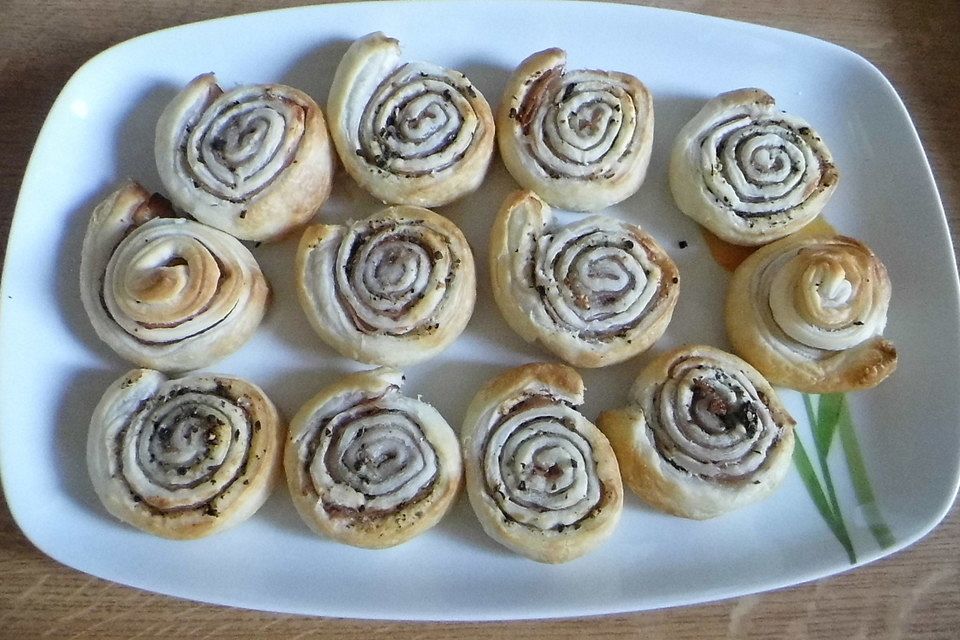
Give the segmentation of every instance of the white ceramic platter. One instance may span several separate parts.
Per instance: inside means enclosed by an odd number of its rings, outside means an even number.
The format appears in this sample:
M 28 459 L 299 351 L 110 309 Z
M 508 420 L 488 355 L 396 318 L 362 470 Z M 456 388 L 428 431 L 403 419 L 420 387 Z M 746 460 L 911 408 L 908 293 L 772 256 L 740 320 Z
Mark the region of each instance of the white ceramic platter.
M 673 254 L 684 280 L 674 321 L 654 352 L 688 340 L 727 347 L 720 309 L 728 276 L 711 258 L 699 229 L 672 205 L 664 168 L 672 138 L 705 100 L 724 90 L 758 85 L 777 97 L 781 108 L 810 120 L 829 143 L 844 177 L 825 215 L 836 228 L 869 243 L 887 264 L 895 291 L 886 334 L 902 353 L 899 371 L 878 389 L 849 396 L 866 469 L 893 543 L 885 549 L 875 542 L 837 446 L 830 457 L 838 497 L 860 565 L 906 546 L 928 532 L 947 512 L 957 492 L 960 407 L 957 272 L 942 207 L 915 129 L 894 90 L 874 67 L 848 50 L 800 35 L 694 15 L 616 4 L 475 1 L 329 5 L 234 17 L 161 31 L 112 47 L 83 66 L 67 84 L 46 120 L 24 179 L 7 250 L 0 317 L 0 466 L 8 503 L 16 520 L 37 548 L 66 565 L 112 581 L 191 599 L 259 609 L 350 617 L 416 619 L 505 619 L 600 614 L 700 602 L 789 585 L 852 568 L 848 556 L 824 522 L 795 470 L 769 501 L 709 522 L 694 522 L 655 513 L 628 494 L 623 519 L 611 540 L 596 552 L 563 566 L 544 566 L 513 555 L 486 538 L 464 498 L 438 527 L 405 545 L 386 551 L 362 551 L 318 538 L 298 518 L 284 489 L 278 490 L 255 517 L 234 529 L 194 543 L 160 540 L 115 522 L 101 508 L 85 473 L 84 448 L 88 417 L 105 387 L 129 368 L 97 340 L 81 308 L 77 284 L 80 243 L 91 207 L 126 176 L 159 190 L 152 150 L 154 122 L 179 86 L 201 72 L 215 71 L 224 85 L 278 81 L 304 89 L 323 105 L 336 65 L 351 39 L 379 29 L 401 40 L 409 59 L 432 61 L 464 71 L 494 104 L 511 69 L 530 53 L 553 45 L 567 49 L 571 67 L 629 71 L 643 80 L 655 95 L 656 133 L 651 169 L 641 191 L 609 212 L 646 227 Z M 510 332 L 492 303 L 485 257 L 489 222 L 513 182 L 497 161 L 479 193 L 440 210 L 461 225 L 479 257 L 480 303 L 465 335 L 441 357 L 409 369 L 407 391 L 432 403 L 456 426 L 478 385 L 507 366 L 548 357 Z M 361 365 L 337 357 L 314 336 L 296 301 L 291 274 L 295 240 L 253 249 L 275 289 L 275 304 L 253 341 L 214 368 L 260 383 L 288 417 L 322 385 Z M 588 417 L 623 403 L 633 377 L 650 356 L 601 371 L 585 371 Z M 323 219 L 367 216 L 379 207 L 341 175 Z M 813 451 L 800 394 L 783 392 L 809 450 Z

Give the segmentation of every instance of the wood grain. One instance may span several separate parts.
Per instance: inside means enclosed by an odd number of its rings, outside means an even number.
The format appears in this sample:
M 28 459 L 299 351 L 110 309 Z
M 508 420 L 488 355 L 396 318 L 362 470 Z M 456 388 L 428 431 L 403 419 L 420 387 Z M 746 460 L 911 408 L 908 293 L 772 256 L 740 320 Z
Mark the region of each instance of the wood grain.
M 956 507 L 932 534 L 901 553 L 850 573 L 799 587 L 712 604 L 629 615 L 576 620 L 477 624 L 407 624 L 296 617 L 202 605 L 125 588 L 75 572 L 43 556 L 23 537 L 3 504 L 0 513 L 0 638 L 125 638 L 188 637 L 211 640 L 223 638 L 363 638 L 382 633 L 397 638 L 440 638 L 455 635 L 474 638 L 867 638 L 956 638 L 960 627 L 960 516 Z M 780 0 L 777 4 L 760 0 L 672 0 L 648 4 L 758 23 L 813 35 L 854 50 L 878 66 L 898 90 L 914 120 L 938 183 L 955 240 L 960 226 L 960 51 L 960 4 L 954 0 Z M 167 0 L 142 3 L 123 0 L 5 0 L 0 3 L 0 200 L 0 236 L 6 238 L 24 168 L 44 118 L 65 81 L 83 62 L 105 48 L 136 35 L 197 20 L 302 3 L 255 0 L 197 3 L 192 0 Z

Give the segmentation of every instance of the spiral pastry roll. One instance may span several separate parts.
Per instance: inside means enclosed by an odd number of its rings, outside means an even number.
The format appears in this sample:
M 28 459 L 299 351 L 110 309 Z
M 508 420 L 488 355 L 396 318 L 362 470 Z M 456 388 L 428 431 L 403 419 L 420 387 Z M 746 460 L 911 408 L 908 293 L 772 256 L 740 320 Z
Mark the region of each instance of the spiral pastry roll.
M 758 250 L 737 268 L 730 283 L 725 310 L 728 335 L 736 352 L 759 370 L 774 384 L 812 393 L 845 392 L 875 387 L 896 369 L 898 355 L 894 345 L 882 337 L 891 295 L 891 284 L 885 267 L 868 246 L 849 237 L 801 234 L 774 242 Z
M 106 390 L 91 419 L 87 448 L 88 471 L 99 499 L 113 516 L 144 531 L 166 538 L 187 539 L 203 537 L 247 519 L 260 508 L 280 478 L 284 427 L 273 404 L 257 386 L 239 379 L 213 375 L 192 375 L 174 380 L 157 371 L 137 368 L 123 375 Z
M 625 73 L 594 70 L 566 70 L 566 52 L 553 48 L 533 54 L 521 63 L 508 81 L 497 114 L 497 137 L 500 154 L 508 170 L 521 186 L 535 192 L 551 205 L 573 211 L 596 211 L 626 199 L 637 191 L 644 180 L 651 153 L 653 136 L 653 100 L 647 88 L 636 78 Z
M 492 155 L 494 134 L 494 123 L 491 109 L 482 94 L 462 73 L 424 62 L 402 62 L 399 42 L 378 32 L 356 40 L 346 52 L 335 73 L 328 101 L 331 134 L 340 158 L 347 171 L 361 187 L 385 203 L 431 207 L 443 205 L 475 190 L 484 178 Z
M 457 436 L 440 414 L 430 404 L 399 394 L 404 377 L 398 370 L 383 368 L 351 375 L 315 395 L 293 418 L 286 444 L 284 462 L 289 489 L 299 514 L 314 532 L 357 547 L 384 548 L 403 543 L 434 526 L 452 506 L 462 483 L 462 463 Z
M 639 228 L 607 216 L 595 215 L 563 227 L 555 223 L 550 207 L 533 193 L 520 191 L 509 197 L 495 220 L 490 241 L 490 267 L 495 298 L 507 323 L 528 342 L 538 341 L 558 357 L 575 366 L 599 367 L 617 363 L 644 351 L 663 334 L 671 319 L 678 295 L 679 281 L 677 267 L 654 238 Z
M 463 332 L 472 314 L 476 297 L 476 278 L 472 253 L 462 232 L 449 220 L 429 210 L 410 206 L 398 206 L 388 208 L 366 219 L 346 225 L 315 225 L 306 229 L 299 245 L 296 262 L 299 298 L 309 320 L 322 339 L 343 355 L 363 362 L 396 366 L 422 361 L 440 352 Z
M 333 152 L 322 111 L 310 97 L 297 89 L 282 85 L 246 85 L 224 92 L 212 73 L 196 77 L 166 107 L 157 123 L 155 154 L 160 178 L 173 203 L 200 221 L 244 240 L 272 240 L 301 225 L 311 218 L 329 196 L 333 169 Z
M 573 369 L 559 364 L 531 364 L 512 369 L 493 379 L 479 391 L 468 408 L 461 437 L 469 500 L 487 535 L 512 550 L 540 562 L 556 563 L 569 561 L 592 550 L 613 532 L 622 511 L 623 487 L 614 453 L 604 435 L 574 408 L 583 402 L 583 381 Z
M 727 242 L 739 245 L 760 245 L 793 233 L 812 221 L 821 211 L 837 186 L 839 175 L 829 150 L 820 137 L 806 121 L 778 110 L 773 97 L 761 90 L 750 88 L 724 93 L 711 100 L 682 128 L 675 141 L 670 160 L 669 180 L 674 199 L 681 211 Z
M 156 194 L 151 195 L 135 182 L 126 182 L 93 210 L 83 243 L 80 270 L 80 286 L 83 305 L 98 336 L 122 357 L 140 366 L 171 372 L 181 372 L 205 366 L 236 350 L 249 339 L 262 320 L 269 292 L 268 285 L 254 257 L 239 241 L 227 234 L 191 220 L 174 217 L 169 201 Z
M 643 370 L 632 387 L 627 407 L 606 411 L 598 417 L 597 424 L 608 437 L 618 459 L 625 483 L 643 500 L 657 509 L 682 517 L 708 519 L 762 499 L 777 488 L 790 467 L 794 442 L 793 421 L 764 377 L 740 358 L 712 347 L 693 345 L 681 347 L 656 358 Z

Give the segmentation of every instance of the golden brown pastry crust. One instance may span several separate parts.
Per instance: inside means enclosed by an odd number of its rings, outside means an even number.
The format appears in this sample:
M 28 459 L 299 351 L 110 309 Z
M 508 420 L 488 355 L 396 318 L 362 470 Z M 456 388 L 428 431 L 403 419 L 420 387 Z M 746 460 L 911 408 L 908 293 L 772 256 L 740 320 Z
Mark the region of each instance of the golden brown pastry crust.
M 550 207 L 532 192 L 520 191 L 509 195 L 492 226 L 490 244 L 490 269 L 494 296 L 505 320 L 524 340 L 540 342 L 551 352 L 574 366 L 600 367 L 621 362 L 646 350 L 665 333 L 679 295 L 679 275 L 675 264 L 653 237 L 638 227 L 607 216 L 595 215 L 562 227 L 555 222 Z
M 644 180 L 652 149 L 653 131 L 653 99 L 644 84 L 630 74 L 597 70 L 566 70 L 566 54 L 562 49 L 552 48 L 531 55 L 521 63 L 507 82 L 496 117 L 498 147 L 506 168 L 520 185 L 535 192 L 553 206 L 574 211 L 597 211 L 625 199 L 637 191 Z
M 174 373 L 204 367 L 235 351 L 251 337 L 263 318 L 270 290 L 254 256 L 237 239 L 223 232 L 190 220 L 175 217 L 169 202 L 132 181 L 125 183 L 95 208 L 89 221 L 81 253 L 80 284 L 82 303 L 98 336 L 118 354 L 137 365 Z
M 698 519 L 711 518 L 763 499 L 777 488 L 790 468 L 794 443 L 793 422 L 769 384 L 750 365 L 735 356 L 705 345 L 689 345 L 667 352 L 646 366 L 632 387 L 627 407 L 602 412 L 596 422 L 615 450 L 625 482 L 643 501 L 658 509 L 679 516 Z
M 213 74 L 209 73 L 196 77 L 168 104 L 157 123 L 155 155 L 160 178 L 173 203 L 198 220 L 243 240 L 262 241 L 275 239 L 306 223 L 330 195 L 333 170 L 333 151 L 322 112 L 313 99 L 301 91 L 285 85 L 245 85 L 224 93 Z
M 423 62 L 402 62 L 399 41 L 376 32 L 356 40 L 348 49 L 336 70 L 327 103 L 331 134 L 344 168 L 361 187 L 385 203 L 435 207 L 451 202 L 475 190 L 484 178 L 492 155 L 494 135 L 494 121 L 489 105 L 479 90 L 460 72 Z
M 468 494 L 473 509 L 488 535 L 511 550 L 540 562 L 556 563 L 569 561 L 592 550 L 613 532 L 622 511 L 623 489 L 614 453 L 603 434 L 573 408 L 583 401 L 583 381 L 573 369 L 559 364 L 531 364 L 508 370 L 481 387 L 468 408 L 461 435 Z
M 350 375 L 315 395 L 292 419 L 284 459 L 288 486 L 299 515 L 315 532 L 356 547 L 383 548 L 403 543 L 437 524 L 454 502 L 462 482 L 462 463 L 458 440 L 453 430 L 430 404 L 399 394 L 404 376 L 397 370 L 383 368 Z
M 896 369 L 898 357 L 896 347 L 883 337 L 891 291 L 889 276 L 879 258 L 862 242 L 843 236 L 801 234 L 779 240 L 756 251 L 735 270 L 729 286 L 725 311 L 727 332 L 735 351 L 759 370 L 774 384 L 812 393 L 856 391 L 876 386 Z
M 463 234 L 454 223 L 432 211 L 417 207 L 397 206 L 385 209 L 368 218 L 346 225 L 314 225 L 306 229 L 300 242 L 296 259 L 298 293 L 301 304 L 312 326 L 323 340 L 343 355 L 363 362 L 398 366 L 428 359 L 447 347 L 463 332 L 472 314 L 476 298 L 476 278 L 472 252 Z
M 812 221 L 822 209 L 837 186 L 839 174 L 826 145 L 807 122 L 777 109 L 774 98 L 760 89 L 748 88 L 723 93 L 709 101 L 680 131 L 674 143 L 670 161 L 669 178 L 674 200 L 681 211 L 727 242 L 739 245 L 761 245 L 793 233 Z
M 107 388 L 91 419 L 87 445 L 88 471 L 99 499 L 113 516 L 146 532 L 170 539 L 190 539 L 206 536 L 247 519 L 260 508 L 280 479 L 283 425 L 275 407 L 257 386 L 237 378 L 208 374 L 171 379 L 154 370 L 134 368 Z

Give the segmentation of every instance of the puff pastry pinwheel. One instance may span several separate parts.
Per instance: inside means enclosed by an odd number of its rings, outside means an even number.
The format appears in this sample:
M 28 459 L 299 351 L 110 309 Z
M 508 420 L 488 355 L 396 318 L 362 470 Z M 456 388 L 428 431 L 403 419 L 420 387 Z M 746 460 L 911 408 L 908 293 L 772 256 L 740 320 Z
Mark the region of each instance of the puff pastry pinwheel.
M 345 225 L 314 225 L 305 230 L 297 252 L 296 267 L 300 302 L 313 327 L 323 340 L 343 355 L 363 362 L 396 366 L 422 361 L 440 352 L 463 332 L 472 314 L 476 297 L 476 278 L 472 253 L 462 232 L 449 220 L 427 209 L 409 206 L 395 206 L 383 210 L 368 218 Z
M 270 289 L 254 257 L 235 237 L 194 221 L 175 217 L 169 202 L 157 194 L 152 195 L 135 182 L 126 182 L 97 206 L 91 216 L 82 247 L 80 271 L 81 301 L 99 337 L 124 358 L 140 366 L 176 373 L 203 367 L 233 352 L 249 339 L 263 318 Z
M 641 373 L 632 387 L 627 407 L 602 412 L 597 421 L 616 452 L 625 483 L 648 504 L 669 513 L 687 518 L 708 519 L 760 500 L 775 490 L 789 469 L 794 444 L 793 421 L 766 380 L 746 362 L 733 355 L 709 346 L 689 345 L 670 351 L 652 361 Z
M 566 54 L 562 49 L 552 48 L 533 54 L 521 63 L 508 81 L 497 114 L 497 137 L 500 154 L 508 170 L 520 185 L 535 192 L 551 205 L 574 211 L 596 211 L 626 199 L 637 191 L 644 180 L 652 149 L 654 117 L 652 95 L 637 78 L 625 73 L 594 70 L 566 70 Z
M 838 184 L 839 174 L 829 150 L 820 137 L 806 121 L 777 109 L 774 98 L 760 89 L 746 88 L 721 94 L 708 102 L 680 131 L 674 143 L 669 165 L 669 182 L 674 199 L 680 210 L 723 240 L 738 245 L 760 245 L 793 233 L 812 221 L 821 211 Z
M 621 362 L 645 350 L 664 333 L 671 319 L 680 288 L 677 267 L 654 238 L 641 229 L 608 216 L 594 215 L 565 226 L 555 223 L 550 207 L 532 192 L 519 191 L 508 197 L 494 222 L 490 244 L 490 265 L 494 296 L 507 323 L 527 341 L 538 341 L 553 353 L 574 366 L 599 367 Z
M 361 187 L 385 203 L 431 207 L 443 205 L 475 190 L 484 178 L 492 155 L 494 135 L 494 123 L 491 110 L 483 95 L 462 73 L 424 62 L 402 62 L 399 41 L 376 32 L 356 40 L 346 52 L 335 73 L 327 103 L 331 134 L 340 158 L 347 171 Z
M 574 408 L 583 402 L 583 381 L 573 369 L 560 364 L 531 364 L 512 369 L 489 381 L 476 395 L 468 408 L 461 435 L 468 495 L 475 514 L 488 535 L 515 552 L 541 562 L 560 563 L 582 556 L 605 540 L 613 532 L 622 511 L 623 489 L 615 455 L 604 435 Z
M 756 367 L 774 384 L 812 393 L 845 392 L 875 387 L 896 369 L 898 355 L 894 345 L 882 337 L 891 295 L 891 284 L 884 265 L 868 246 L 854 239 L 838 235 L 813 235 L 804 233 L 779 240 L 756 251 L 736 269 L 729 286 L 725 311 L 728 336 L 737 353 Z
M 311 97 L 297 89 L 280 84 L 246 85 L 224 92 L 212 73 L 196 77 L 168 104 L 157 123 L 155 154 L 160 178 L 173 203 L 201 222 L 225 231 L 240 239 L 257 241 L 272 240 L 303 224 L 314 215 L 330 194 L 333 169 L 333 153 L 323 113 Z
M 384 548 L 403 543 L 435 525 L 452 506 L 462 483 L 462 461 L 456 434 L 437 411 L 427 403 L 399 394 L 404 375 L 393 369 L 383 368 L 350 375 L 315 395 L 292 420 L 285 450 L 284 462 L 289 489 L 299 514 L 314 532 L 357 547 Z
M 257 386 L 237 378 L 208 374 L 172 379 L 157 371 L 136 368 L 115 381 L 106 391 L 95 410 L 91 421 L 87 446 L 88 471 L 99 499 L 113 516 L 148 533 L 171 539 L 189 539 L 203 537 L 247 519 L 260 508 L 280 479 L 284 429 L 274 405 Z

